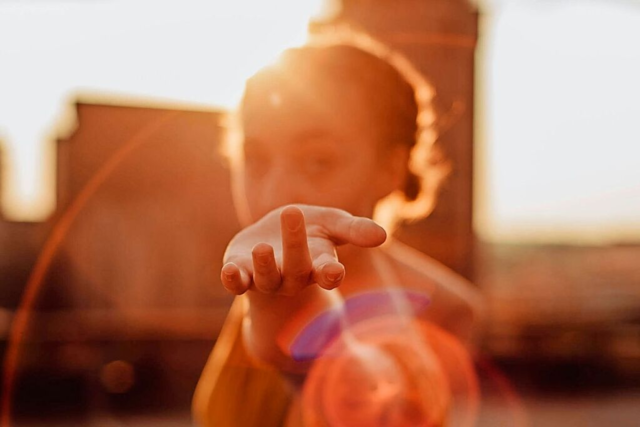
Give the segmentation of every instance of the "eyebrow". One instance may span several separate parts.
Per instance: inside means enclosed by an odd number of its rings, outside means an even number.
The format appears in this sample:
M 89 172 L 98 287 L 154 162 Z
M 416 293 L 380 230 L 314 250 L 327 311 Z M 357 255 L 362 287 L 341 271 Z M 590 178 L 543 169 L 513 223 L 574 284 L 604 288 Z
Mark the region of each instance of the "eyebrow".
M 337 144 L 342 143 L 343 138 L 341 138 L 336 134 L 320 128 L 310 128 L 294 134 L 292 141 L 301 142 L 303 146 L 310 141 L 321 139 L 328 141 L 333 141 Z M 243 139 L 242 144 L 245 149 L 263 145 L 269 142 L 255 136 L 245 136 Z
M 326 139 L 326 140 L 339 142 L 342 140 L 338 136 L 333 133 L 327 131 L 319 128 L 312 128 L 296 133 L 293 137 L 293 141 L 302 142 L 302 143 L 318 139 Z M 245 136 L 243 139 L 243 146 L 246 147 L 258 146 L 263 144 L 264 142 L 261 138 L 253 136 Z
M 341 139 L 333 133 L 327 131 L 322 129 L 309 129 L 295 134 L 294 139 L 296 141 L 302 142 L 306 142 L 318 139 L 326 139 L 335 141 L 339 141 Z

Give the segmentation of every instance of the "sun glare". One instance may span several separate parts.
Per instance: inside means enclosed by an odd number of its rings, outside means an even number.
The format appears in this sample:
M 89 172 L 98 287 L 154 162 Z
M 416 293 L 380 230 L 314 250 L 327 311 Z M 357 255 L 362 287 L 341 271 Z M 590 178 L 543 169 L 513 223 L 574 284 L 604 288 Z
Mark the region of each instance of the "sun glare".
M 484 92 L 478 112 L 481 129 L 478 167 L 480 180 L 477 184 L 477 228 L 485 239 L 498 241 L 579 243 L 636 242 L 640 240 L 640 144 L 640 132 L 637 126 L 640 66 L 640 7 L 622 2 L 572 2 L 505 1 L 492 16 L 485 32 L 479 84 Z
M 321 10 L 322 0 L 276 0 L 267 2 L 256 0 L 236 0 L 232 2 L 123 0 L 104 2 L 81 2 L 58 0 L 49 2 L 1 2 L 0 7 L 0 141 L 2 148 L 2 213 L 5 218 L 18 221 L 45 220 L 55 209 L 53 158 L 53 140 L 68 129 L 72 101 L 78 98 L 86 101 L 97 100 L 119 103 L 189 107 L 193 108 L 230 107 L 236 104 L 246 79 L 261 66 L 275 59 L 282 49 L 305 42 L 309 19 Z
M 640 56 L 636 41 L 640 38 L 640 9 L 620 2 L 546 2 L 501 0 L 484 13 L 489 18 L 483 32 L 484 44 L 478 85 L 484 93 L 476 113 L 481 126 L 478 168 L 476 226 L 483 238 L 491 240 L 529 240 L 640 239 L 640 173 L 636 163 L 640 155 L 636 105 L 639 95 Z M 229 2 L 160 0 L 145 0 L 14 2 L 0 2 L 0 80 L 1 216 L 13 221 L 42 221 L 55 210 L 55 140 L 74 126 L 72 106 L 75 100 L 185 108 L 233 107 L 238 101 L 245 79 L 266 63 L 273 61 L 282 49 L 305 42 L 310 17 L 335 6 L 338 0 L 237 0 Z
M 48 213 L 55 204 L 54 194 L 55 196 L 53 160 L 55 155 L 52 144 L 34 137 L 21 135 L 20 140 L 34 142 L 20 145 L 8 145 L 3 152 L 3 160 L 2 171 L 8 182 L 4 183 L 2 196 L 3 216 L 9 219 L 19 221 L 38 221 L 43 219 L 43 213 Z

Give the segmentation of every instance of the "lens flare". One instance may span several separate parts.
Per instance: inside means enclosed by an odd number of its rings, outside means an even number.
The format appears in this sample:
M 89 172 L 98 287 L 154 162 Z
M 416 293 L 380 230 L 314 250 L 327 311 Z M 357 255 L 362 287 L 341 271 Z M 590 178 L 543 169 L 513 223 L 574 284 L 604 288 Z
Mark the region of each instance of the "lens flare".
M 461 414 L 458 426 L 473 426 L 477 418 L 479 402 L 479 390 L 477 377 L 470 357 L 462 345 L 454 338 L 435 326 L 422 322 L 412 321 L 407 329 L 407 319 L 400 316 L 388 315 L 371 318 L 352 326 L 348 334 L 340 336 L 330 344 L 312 366 L 303 389 L 302 408 L 304 424 L 315 427 L 334 427 L 360 425 L 374 426 L 440 426 L 444 424 L 453 410 Z

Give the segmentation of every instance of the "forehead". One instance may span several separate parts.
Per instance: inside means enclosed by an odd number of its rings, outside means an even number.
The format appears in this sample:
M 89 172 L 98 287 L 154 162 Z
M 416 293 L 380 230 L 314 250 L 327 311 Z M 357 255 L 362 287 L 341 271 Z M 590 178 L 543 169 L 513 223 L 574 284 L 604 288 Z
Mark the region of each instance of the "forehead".
M 242 124 L 245 137 L 260 139 L 285 138 L 303 134 L 315 134 L 332 135 L 342 139 L 374 139 L 377 132 L 372 113 L 366 104 L 364 96 L 358 88 L 344 82 L 334 81 L 321 81 L 302 76 L 272 74 L 269 78 L 247 86 L 241 109 Z

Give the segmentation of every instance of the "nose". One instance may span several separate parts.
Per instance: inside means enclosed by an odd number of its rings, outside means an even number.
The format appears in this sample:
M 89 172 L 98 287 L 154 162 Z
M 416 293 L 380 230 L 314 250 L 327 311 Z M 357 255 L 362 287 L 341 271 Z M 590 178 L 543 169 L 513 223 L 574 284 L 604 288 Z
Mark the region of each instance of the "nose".
M 263 177 L 260 192 L 261 190 L 260 198 L 261 212 L 265 214 L 277 208 L 290 204 L 304 203 L 304 195 L 298 178 L 283 165 L 273 165 L 268 172 Z

